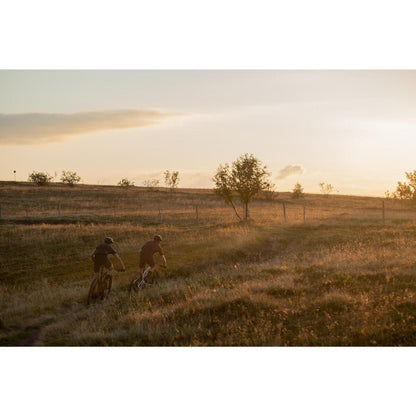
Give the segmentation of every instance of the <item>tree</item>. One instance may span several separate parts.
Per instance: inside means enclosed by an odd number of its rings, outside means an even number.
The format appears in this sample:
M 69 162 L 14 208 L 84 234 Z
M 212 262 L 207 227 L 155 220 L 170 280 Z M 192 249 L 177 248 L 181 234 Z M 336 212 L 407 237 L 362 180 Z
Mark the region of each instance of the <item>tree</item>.
M 169 188 L 170 186 L 170 179 L 171 175 L 169 170 L 166 170 L 164 173 L 164 179 L 166 187 Z
M 123 187 L 130 187 L 134 186 L 134 181 L 131 181 L 126 178 L 122 178 L 118 183 L 117 185 Z
M 61 180 L 61 182 L 65 183 L 71 186 L 73 186 L 81 181 L 81 177 L 75 172 L 71 171 L 62 171 Z
M 178 171 L 174 171 L 170 172 L 171 171 L 167 170 L 164 173 L 164 178 L 166 187 L 170 188 L 172 190 L 170 191 L 174 191 L 178 186 L 179 182 L 179 173 Z
M 405 172 L 406 177 L 408 180 L 408 182 L 402 182 L 398 181 L 396 191 L 390 194 L 387 190 L 386 195 L 390 196 L 396 199 L 416 201 L 416 170 L 412 172 Z
M 231 172 L 229 165 L 225 164 L 224 166 L 220 165 L 217 172 L 213 178 L 215 185 L 214 191 L 218 196 L 224 200 L 226 204 L 230 204 L 234 210 L 237 217 L 241 220 L 241 218 L 237 211 L 233 201 L 234 199 L 234 191 L 232 183 Z
M 304 197 L 304 191 L 300 183 L 298 182 L 297 182 L 294 187 L 292 191 L 292 198 L 296 199 Z
M 319 183 L 320 191 L 322 194 L 326 195 L 327 199 L 329 197 L 330 193 L 334 192 L 335 189 L 333 185 L 332 184 L 328 184 L 321 182 L 323 183 Z
M 233 162 L 231 167 L 227 164 L 219 166 L 216 174 L 213 178 L 215 185 L 215 193 L 223 199 L 228 204 L 232 206 L 237 216 L 241 219 L 234 205 L 234 195 L 237 194 L 239 200 L 243 203 L 244 209 L 244 218 L 247 219 L 249 215 L 248 205 L 258 193 L 267 189 L 270 187 L 270 174 L 260 160 L 253 155 L 246 153 Z
M 52 181 L 53 177 L 46 172 L 39 172 L 33 171 L 29 176 L 28 178 L 29 182 L 32 182 L 39 186 L 43 186 L 47 185 Z

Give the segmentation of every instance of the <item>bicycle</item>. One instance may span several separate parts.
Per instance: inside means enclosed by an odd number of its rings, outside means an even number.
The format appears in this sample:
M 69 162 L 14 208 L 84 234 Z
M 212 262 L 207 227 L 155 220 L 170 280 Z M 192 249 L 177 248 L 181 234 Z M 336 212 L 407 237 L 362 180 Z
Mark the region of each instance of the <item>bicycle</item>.
M 151 276 L 156 277 L 154 276 L 158 274 L 157 271 L 152 271 L 152 270 L 151 266 L 148 266 L 144 271 L 141 276 L 133 278 L 133 279 L 130 284 L 129 288 L 129 292 L 132 293 L 133 291 L 137 293 L 145 288 L 146 285 L 152 285 L 153 283 L 153 279 L 151 280 Z M 158 265 L 159 267 L 166 268 L 166 266 Z
M 92 280 L 90 287 L 87 299 L 87 305 L 89 305 L 94 301 L 98 299 L 105 300 L 108 296 L 111 290 L 112 284 L 113 270 L 120 272 L 125 271 L 122 269 L 118 269 L 108 270 L 105 266 L 101 266 L 100 269 L 99 275 Z

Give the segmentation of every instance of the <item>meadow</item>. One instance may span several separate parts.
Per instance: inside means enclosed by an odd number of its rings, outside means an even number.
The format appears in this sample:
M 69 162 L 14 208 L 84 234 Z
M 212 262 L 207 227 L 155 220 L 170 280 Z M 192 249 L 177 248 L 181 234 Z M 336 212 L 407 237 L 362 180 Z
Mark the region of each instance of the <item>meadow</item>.
M 280 193 L 272 199 L 262 194 L 250 206 L 250 220 L 239 221 L 231 208 L 218 199 L 211 190 L 185 189 L 176 190 L 79 185 L 72 187 L 55 184 L 42 188 L 25 183 L 1 182 L 0 187 L 0 345 L 99 346 L 339 346 L 416 345 L 416 266 L 414 255 L 416 248 L 416 210 L 413 205 L 391 200 L 385 201 L 385 220 L 383 224 L 381 198 L 334 195 L 308 195 L 296 201 L 287 193 Z M 86 298 L 92 274 L 91 250 L 109 234 L 116 242 L 115 247 L 126 264 L 127 272 L 115 274 L 112 292 L 107 300 L 86 306 Z M 129 282 L 137 268 L 139 248 L 156 233 L 161 234 L 168 265 L 156 282 L 134 297 L 128 295 Z M 286 217 L 282 214 L 285 203 Z

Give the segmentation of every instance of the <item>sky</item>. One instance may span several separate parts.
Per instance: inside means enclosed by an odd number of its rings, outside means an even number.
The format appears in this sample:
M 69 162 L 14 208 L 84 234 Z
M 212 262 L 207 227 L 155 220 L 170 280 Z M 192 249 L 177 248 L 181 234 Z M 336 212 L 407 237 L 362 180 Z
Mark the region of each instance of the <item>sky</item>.
M 278 191 L 290 191 L 298 181 L 307 192 L 319 192 L 319 182 L 330 183 L 342 194 L 383 196 L 386 190 L 394 190 L 397 182 L 405 179 L 404 172 L 416 170 L 416 71 L 354 70 L 153 70 L 28 70 L 24 71 L 0 70 L 0 180 L 14 180 L 14 169 L 18 180 L 26 180 L 32 171 L 46 171 L 59 178 L 62 170 L 76 171 L 87 184 L 115 184 L 124 176 L 140 185 L 147 179 L 162 179 L 164 170 L 180 171 L 180 187 L 212 187 L 212 177 L 220 164 L 233 162 L 240 154 L 252 153 L 267 166 Z

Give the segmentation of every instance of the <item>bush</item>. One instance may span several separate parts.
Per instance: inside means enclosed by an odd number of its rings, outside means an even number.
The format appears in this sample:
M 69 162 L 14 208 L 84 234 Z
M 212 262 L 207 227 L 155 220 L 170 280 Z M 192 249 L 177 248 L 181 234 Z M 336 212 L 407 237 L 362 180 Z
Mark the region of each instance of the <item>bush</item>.
M 305 197 L 304 196 L 304 191 L 300 183 L 298 182 L 297 182 L 294 187 L 292 191 L 292 198 L 296 199 Z
M 125 187 L 130 187 L 134 186 L 134 181 L 131 181 L 126 178 L 122 178 L 118 183 L 118 186 Z
M 148 188 L 153 190 L 155 188 L 159 185 L 160 180 L 156 179 L 148 179 L 143 182 L 143 185 Z
M 61 182 L 69 185 L 72 186 L 80 182 L 81 178 L 76 172 L 70 171 L 62 171 L 61 180 Z
M 335 190 L 334 186 L 332 184 L 328 184 L 321 182 L 323 183 L 319 183 L 320 191 L 323 194 L 328 198 L 329 198 L 330 193 L 334 192 Z
M 32 182 L 39 186 L 43 186 L 47 185 L 52 181 L 53 177 L 46 172 L 39 172 L 33 171 L 29 176 L 28 178 L 29 182 Z

